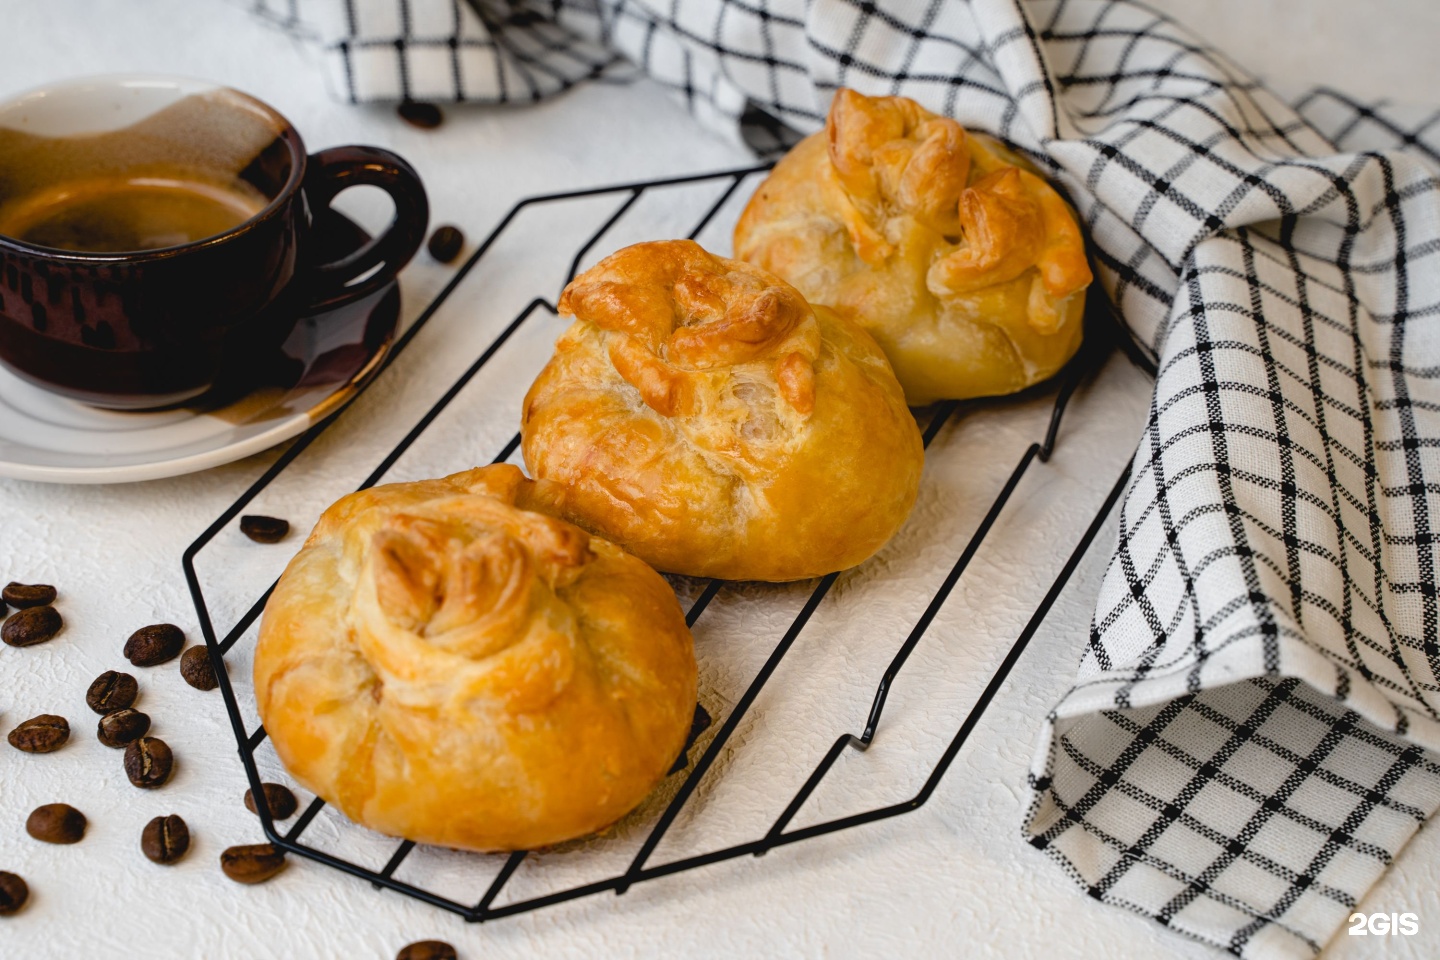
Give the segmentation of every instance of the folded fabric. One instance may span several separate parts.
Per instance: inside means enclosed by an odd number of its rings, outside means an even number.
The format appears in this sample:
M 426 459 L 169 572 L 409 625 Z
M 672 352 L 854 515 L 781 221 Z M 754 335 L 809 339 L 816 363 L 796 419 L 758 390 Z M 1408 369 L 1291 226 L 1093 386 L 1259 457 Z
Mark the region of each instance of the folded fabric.
M 1067 188 L 1091 235 L 1105 291 L 1158 369 L 1155 394 L 1119 517 L 1119 534 L 1074 686 L 1048 717 L 1031 777 L 1024 834 L 1092 895 L 1246 957 L 1306 957 L 1319 951 L 1440 800 L 1440 611 L 1436 599 L 1440 490 L 1440 117 L 1367 107 L 1319 90 L 1291 107 L 1170 20 L 1128 0 L 896 0 L 882 4 L 844 0 L 557 0 L 501 3 L 494 0 L 263 0 L 293 29 L 311 29 L 329 49 L 338 91 L 347 100 L 407 98 L 503 102 L 536 98 L 611 69 L 618 53 L 676 92 L 704 122 L 730 135 L 756 109 L 803 133 L 818 129 L 835 88 L 903 95 L 1023 149 Z

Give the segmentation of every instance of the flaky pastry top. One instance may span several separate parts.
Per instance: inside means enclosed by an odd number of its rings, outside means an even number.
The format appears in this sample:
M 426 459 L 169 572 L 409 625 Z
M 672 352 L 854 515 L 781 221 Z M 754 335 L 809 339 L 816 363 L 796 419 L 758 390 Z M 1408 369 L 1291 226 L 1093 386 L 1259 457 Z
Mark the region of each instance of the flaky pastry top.
M 547 513 L 547 484 L 530 482 L 512 465 L 495 465 L 441 479 L 387 485 L 347 496 L 327 510 L 275 588 L 262 623 L 254 670 L 258 707 L 275 748 L 294 776 L 353 819 L 387 833 L 421 841 L 482 850 L 527 848 L 584 835 L 623 816 L 660 779 L 682 745 L 695 701 L 695 667 L 688 630 L 673 593 L 659 575 L 615 546 Z
M 820 334 L 812 309 L 792 286 L 746 263 L 713 256 L 692 240 L 639 243 L 611 255 L 569 285 L 559 301 L 559 311 L 608 331 L 607 354 L 619 375 L 638 390 L 647 406 L 666 417 L 695 415 L 706 408 L 708 372 L 749 364 L 768 366 L 780 396 L 802 418 L 814 410 L 814 363 L 819 354 Z
M 902 97 L 869 97 L 842 88 L 833 99 L 824 131 L 803 139 L 778 164 L 753 195 L 735 228 L 735 251 L 740 258 L 768 270 L 795 286 L 812 305 L 829 307 L 860 324 L 881 344 L 911 404 L 1013 392 L 1056 373 L 1080 346 L 1085 289 L 1092 280 L 1079 227 L 1067 203 L 1023 159 L 995 141 Z
M 812 308 L 793 286 L 756 266 L 710 254 L 691 240 L 640 243 L 611 254 L 572 282 L 559 301 L 560 312 L 575 318 L 525 399 L 521 436 L 526 464 L 536 477 L 554 480 L 562 492 L 560 514 L 620 545 L 663 571 L 736 579 L 786 580 L 822 574 L 862 561 L 894 533 L 913 502 L 922 460 L 918 431 L 885 356 L 863 329 L 825 308 Z M 836 520 L 867 501 L 871 508 L 857 521 Z
M 1048 297 L 1058 300 L 1087 287 L 1092 279 L 1079 229 L 1067 205 L 1049 185 L 1029 171 L 1010 164 L 953 120 L 932 113 L 906 97 L 869 97 L 844 88 L 834 98 L 826 123 L 828 153 L 839 188 L 834 200 L 860 259 L 873 264 L 885 261 L 896 249 L 886 238 L 886 220 L 906 214 L 945 237 L 952 249 L 936 257 L 927 274 L 927 287 L 937 297 L 968 293 L 1013 279 L 1034 265 Z M 1031 324 L 1043 328 L 1054 324 L 1055 310 L 1031 310 Z
M 563 690 L 573 666 L 576 615 L 560 592 L 575 582 L 595 558 L 589 534 L 562 520 L 517 508 L 517 501 L 531 499 L 534 487 L 513 468 L 479 478 L 468 490 L 360 518 L 344 534 L 346 566 L 359 571 L 347 616 L 360 651 L 377 674 L 376 694 L 406 697 L 415 692 L 426 698 L 441 686 L 458 703 L 478 698 L 503 703 L 510 713 L 536 709 Z M 523 645 L 531 650 L 517 670 L 497 668 L 507 651 Z

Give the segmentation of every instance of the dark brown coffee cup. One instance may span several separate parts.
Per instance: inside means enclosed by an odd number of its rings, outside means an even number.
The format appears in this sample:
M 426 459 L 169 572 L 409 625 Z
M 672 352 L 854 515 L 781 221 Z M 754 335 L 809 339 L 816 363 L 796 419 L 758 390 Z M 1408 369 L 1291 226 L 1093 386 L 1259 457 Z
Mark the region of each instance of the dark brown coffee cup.
M 146 77 L 111 77 L 69 81 L 0 104 L 0 362 L 28 381 L 87 403 L 118 409 L 150 409 L 192 400 L 218 385 L 242 382 L 253 359 L 282 342 L 298 318 L 361 299 L 389 284 L 422 244 L 428 223 L 428 200 L 417 174 L 400 156 L 376 147 L 343 146 L 308 155 L 297 130 L 272 108 L 238 91 L 190 80 Z M 396 214 L 388 229 L 360 249 L 334 262 L 319 262 L 314 226 L 339 191 L 358 185 L 379 186 L 393 198 Z

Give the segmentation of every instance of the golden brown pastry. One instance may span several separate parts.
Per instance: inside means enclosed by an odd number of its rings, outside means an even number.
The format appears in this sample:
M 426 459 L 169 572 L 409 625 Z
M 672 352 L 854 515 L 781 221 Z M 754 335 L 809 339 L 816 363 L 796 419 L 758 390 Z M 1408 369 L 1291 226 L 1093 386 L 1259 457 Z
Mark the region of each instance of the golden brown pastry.
M 691 638 L 675 595 L 659 574 L 618 548 L 546 513 L 546 486 L 526 480 L 514 466 L 500 464 L 434 480 L 380 486 L 344 497 L 327 510 L 280 580 L 264 611 L 253 673 L 260 716 L 283 763 L 298 780 L 359 824 L 414 841 L 485 851 L 529 849 L 591 833 L 617 820 L 641 801 L 667 771 L 685 743 L 696 703 L 696 667 Z
M 856 320 L 881 343 L 911 404 L 1012 393 L 1055 374 L 1077 350 L 1081 339 L 1084 292 L 1092 278 L 1073 211 L 1022 159 L 984 135 L 968 134 L 957 122 L 931 113 L 905 97 L 867 97 L 844 88 L 834 97 L 824 133 L 808 137 L 783 158 L 751 199 L 735 229 L 735 255 L 789 280 L 812 304 L 824 304 Z
M 561 514 L 665 571 L 718 578 L 784 581 L 821 575 L 857 564 L 879 549 L 902 524 L 916 497 L 923 457 L 920 435 L 884 354 L 863 329 L 823 308 L 812 309 L 793 287 L 752 265 L 713 256 L 689 240 L 638 244 L 618 251 L 573 281 L 560 299 L 560 312 L 576 318 L 525 399 L 522 424 L 524 459 L 533 475 L 562 485 Z

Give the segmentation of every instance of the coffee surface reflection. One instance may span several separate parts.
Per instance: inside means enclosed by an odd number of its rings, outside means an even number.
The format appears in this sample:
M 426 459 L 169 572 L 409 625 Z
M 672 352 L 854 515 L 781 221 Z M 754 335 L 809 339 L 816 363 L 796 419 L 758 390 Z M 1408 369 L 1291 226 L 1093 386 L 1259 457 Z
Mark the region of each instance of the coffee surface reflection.
M 102 176 L 56 183 L 26 195 L 0 203 L 0 234 L 37 246 L 77 252 L 115 253 L 144 251 L 185 245 L 225 233 L 259 213 L 269 203 L 266 197 L 243 180 L 222 184 L 187 171 L 152 171 L 143 176 Z

